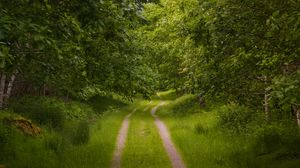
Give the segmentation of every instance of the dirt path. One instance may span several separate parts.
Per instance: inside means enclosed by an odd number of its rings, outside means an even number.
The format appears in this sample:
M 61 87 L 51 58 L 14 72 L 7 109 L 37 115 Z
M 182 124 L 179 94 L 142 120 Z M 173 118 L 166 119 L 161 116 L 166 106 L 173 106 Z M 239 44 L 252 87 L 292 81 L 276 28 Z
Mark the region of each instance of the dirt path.
M 128 133 L 129 121 L 130 116 L 137 110 L 135 108 L 135 110 L 126 116 L 122 124 L 120 131 L 119 131 L 117 140 L 116 144 L 116 148 L 113 155 L 112 163 L 111 168 L 121 168 L 121 158 L 123 150 L 124 149 L 127 136 Z
M 177 151 L 170 137 L 169 131 L 165 125 L 155 114 L 158 108 L 164 104 L 164 103 L 165 102 L 161 103 L 152 109 L 151 112 L 152 115 L 155 119 L 155 123 L 159 131 L 160 136 L 163 142 L 164 147 L 168 154 L 170 161 L 171 159 L 172 167 L 175 168 L 186 168 L 186 167 L 181 157 Z

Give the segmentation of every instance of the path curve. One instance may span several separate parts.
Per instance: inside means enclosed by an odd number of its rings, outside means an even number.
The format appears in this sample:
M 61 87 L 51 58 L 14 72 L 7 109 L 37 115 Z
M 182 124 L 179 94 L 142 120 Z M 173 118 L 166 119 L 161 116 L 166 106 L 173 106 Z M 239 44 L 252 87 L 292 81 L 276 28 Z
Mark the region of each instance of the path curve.
M 119 131 L 117 140 L 116 144 L 116 148 L 114 152 L 112 161 L 111 168 L 121 168 L 121 158 L 123 150 L 125 146 L 125 143 L 127 138 L 129 123 L 129 119 L 132 114 L 137 110 L 135 108 L 132 112 L 126 116 L 123 122 L 120 130 Z
M 186 167 L 180 155 L 177 151 L 170 137 L 170 134 L 166 126 L 155 114 L 158 108 L 166 103 L 163 102 L 152 108 L 151 113 L 152 115 L 155 119 L 155 123 L 159 131 L 160 136 L 163 142 L 164 147 L 168 154 L 170 161 L 171 159 L 172 167 L 175 168 L 186 168 Z

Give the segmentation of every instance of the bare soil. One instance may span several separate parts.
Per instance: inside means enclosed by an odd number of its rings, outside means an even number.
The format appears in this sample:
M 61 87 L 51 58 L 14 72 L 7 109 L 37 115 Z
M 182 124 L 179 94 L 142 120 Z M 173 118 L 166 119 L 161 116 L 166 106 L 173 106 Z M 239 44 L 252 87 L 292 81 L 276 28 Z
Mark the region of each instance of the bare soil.
M 170 134 L 166 126 L 165 125 L 155 114 L 158 108 L 164 104 L 165 103 L 160 103 L 160 104 L 153 108 L 151 111 L 152 116 L 155 118 L 155 123 L 159 131 L 160 136 L 163 142 L 164 147 L 167 152 L 173 168 L 186 168 L 186 167 L 180 155 L 177 151 L 170 137 Z

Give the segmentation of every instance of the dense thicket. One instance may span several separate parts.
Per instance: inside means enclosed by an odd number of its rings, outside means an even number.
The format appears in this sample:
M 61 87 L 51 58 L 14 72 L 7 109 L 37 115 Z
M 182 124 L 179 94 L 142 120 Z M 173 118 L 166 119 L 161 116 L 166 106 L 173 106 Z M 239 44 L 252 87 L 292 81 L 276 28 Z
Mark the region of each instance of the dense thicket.
M 148 67 L 142 63 L 141 53 L 133 40 L 133 36 L 129 34 L 129 29 L 134 28 L 140 19 L 136 3 L 129 1 L 124 2 L 120 1 L 106 0 L 97 1 L 93 0 L 84 1 L 74 0 L 0 0 L 0 60 L 1 64 L 0 69 L 1 76 L 0 99 L 0 104 L 8 98 L 13 87 L 18 93 L 25 92 L 22 88 L 25 84 L 29 85 L 31 92 L 54 92 L 59 95 L 70 95 L 84 98 L 94 93 L 101 93 L 114 92 L 126 96 L 131 96 L 139 92 L 145 94 L 150 92 L 151 75 L 143 73 Z M 18 85 L 13 86 L 15 80 Z
M 249 0 L 161 0 L 159 4 L 146 4 L 144 15 L 148 24 L 139 29 L 140 41 L 148 48 L 149 60 L 153 62 L 156 68 L 160 72 L 162 81 L 161 87 L 174 88 L 183 92 L 193 93 L 220 98 L 228 103 L 232 101 L 264 109 L 269 119 L 272 111 L 284 111 L 290 114 L 292 106 L 294 112 L 299 112 L 300 92 L 299 76 L 300 46 L 300 0 L 283 1 L 268 0 L 264 1 Z

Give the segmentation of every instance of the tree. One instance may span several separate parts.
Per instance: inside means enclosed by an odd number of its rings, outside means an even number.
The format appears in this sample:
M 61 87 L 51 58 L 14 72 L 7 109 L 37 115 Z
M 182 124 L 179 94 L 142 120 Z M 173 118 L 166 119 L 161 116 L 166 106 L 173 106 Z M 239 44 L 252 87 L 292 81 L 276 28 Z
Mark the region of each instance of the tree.
M 130 97 L 138 92 L 148 94 L 151 90 L 148 81 L 144 80 L 144 76 L 138 72 L 138 70 L 148 68 L 146 65 L 141 64 L 140 56 L 132 41 L 132 37 L 128 34 L 130 28 L 140 19 L 136 13 L 137 9 L 135 3 L 131 2 L 119 4 L 111 0 L 99 1 L 92 0 L 88 1 L 69 0 L 65 1 L 29 1 L 25 0 L 19 1 L 15 0 L 11 1 L 5 0 L 0 1 L 1 12 L 0 25 L 1 72 L 0 103 L 2 107 L 3 97 L 7 100 L 9 96 L 5 92 L 10 93 L 12 88 L 15 77 L 22 79 L 39 88 L 46 86 L 50 87 L 61 95 L 66 94 L 70 94 L 77 97 L 82 97 L 84 91 L 89 88 L 100 93 L 115 92 Z
M 270 86 L 274 84 L 274 79 L 280 76 L 286 76 L 283 69 L 284 65 L 299 61 L 299 43 L 300 39 L 299 16 L 300 3 L 297 1 L 256 1 L 232 0 L 218 1 L 211 0 L 197 1 L 175 0 L 177 1 L 162 0 L 160 4 L 149 4 L 145 5 L 144 15 L 148 23 L 138 31 L 141 40 L 149 50 L 150 59 L 155 62 L 156 68 L 166 82 L 163 82 L 166 88 L 171 87 L 175 88 L 184 92 L 199 93 L 204 93 L 208 96 L 223 98 L 223 100 L 228 102 L 232 101 L 243 104 L 246 104 L 255 108 L 259 107 L 265 111 L 267 120 L 271 119 L 272 96 Z

